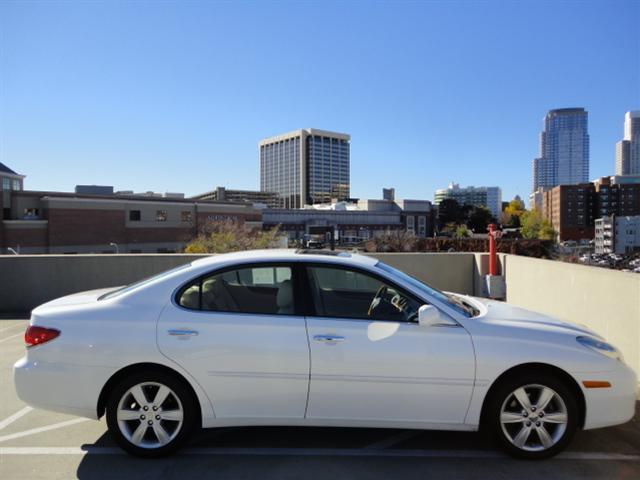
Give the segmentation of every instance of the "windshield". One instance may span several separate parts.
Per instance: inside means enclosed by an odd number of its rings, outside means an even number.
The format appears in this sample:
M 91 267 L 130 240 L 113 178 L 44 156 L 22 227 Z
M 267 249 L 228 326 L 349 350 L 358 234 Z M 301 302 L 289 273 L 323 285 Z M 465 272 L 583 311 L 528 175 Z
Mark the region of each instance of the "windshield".
M 418 289 L 437 299 L 463 315 L 467 317 L 472 317 L 480 313 L 473 306 L 465 302 L 456 296 L 444 293 L 399 270 L 379 261 L 376 265 L 376 267 L 401 279 Z
M 108 299 L 124 294 L 133 290 L 139 287 L 157 280 L 170 275 L 176 272 L 189 268 L 192 264 L 188 264 L 182 265 L 166 271 L 159 273 L 122 287 L 117 288 L 100 296 L 97 300 L 103 300 Z

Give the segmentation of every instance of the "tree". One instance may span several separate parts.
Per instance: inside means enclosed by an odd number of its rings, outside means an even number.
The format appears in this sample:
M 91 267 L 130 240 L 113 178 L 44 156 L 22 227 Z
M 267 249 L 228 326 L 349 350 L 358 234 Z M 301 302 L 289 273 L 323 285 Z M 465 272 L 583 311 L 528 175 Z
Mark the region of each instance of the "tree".
M 470 237 L 470 232 L 466 225 L 458 225 L 454 233 L 454 238 L 460 239 L 462 238 L 466 238 Z
M 457 201 L 453 199 L 443 199 L 438 206 L 438 225 L 441 230 L 448 224 L 452 223 L 457 224 L 465 220 L 465 216 L 463 210 Z
M 475 206 L 471 211 L 468 218 L 467 225 L 473 232 L 478 233 L 483 233 L 487 232 L 487 226 L 495 220 L 490 211 L 485 207 Z
M 534 210 L 524 212 L 520 217 L 521 225 L 521 233 L 524 239 L 554 240 L 557 234 L 548 220 L 543 217 L 541 212 L 537 209 L 532 209 Z
M 519 228 L 521 225 L 521 218 L 522 214 L 526 211 L 523 203 L 521 199 L 517 196 L 513 200 L 512 199 L 502 213 L 502 223 L 505 227 L 510 228 Z
M 414 251 L 417 242 L 417 238 L 414 233 L 406 230 L 397 229 L 399 230 L 391 230 L 377 237 L 374 237 L 373 242 L 375 246 L 375 251 L 382 252 L 405 252 Z
M 244 225 L 232 220 L 221 222 L 212 222 L 207 224 L 203 230 L 197 237 L 187 244 L 185 248 L 185 253 L 224 253 L 236 251 L 270 248 L 275 248 L 279 234 L 279 227 L 275 227 L 270 230 L 264 231 L 257 229 L 247 229 Z

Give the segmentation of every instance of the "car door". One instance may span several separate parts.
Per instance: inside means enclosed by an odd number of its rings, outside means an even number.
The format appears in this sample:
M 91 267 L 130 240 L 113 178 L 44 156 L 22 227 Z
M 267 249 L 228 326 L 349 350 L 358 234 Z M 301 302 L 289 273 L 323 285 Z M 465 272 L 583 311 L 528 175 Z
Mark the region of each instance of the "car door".
M 295 301 L 296 270 L 292 264 L 254 264 L 216 271 L 193 280 L 178 291 L 174 299 L 164 310 L 159 321 L 157 335 L 160 350 L 192 374 L 210 397 L 217 418 L 303 418 L 307 400 L 309 372 L 309 350 L 304 316 L 297 314 L 298 306 Z
M 361 271 L 333 265 L 306 264 L 308 287 L 311 292 L 313 314 L 307 317 L 308 333 L 311 351 L 311 374 L 307 418 L 316 419 L 373 422 L 422 422 L 436 424 L 461 424 L 464 420 L 474 384 L 475 360 L 470 335 L 460 326 L 425 327 L 417 324 L 417 311 L 423 302 L 380 277 Z M 377 303 L 373 299 L 382 292 Z

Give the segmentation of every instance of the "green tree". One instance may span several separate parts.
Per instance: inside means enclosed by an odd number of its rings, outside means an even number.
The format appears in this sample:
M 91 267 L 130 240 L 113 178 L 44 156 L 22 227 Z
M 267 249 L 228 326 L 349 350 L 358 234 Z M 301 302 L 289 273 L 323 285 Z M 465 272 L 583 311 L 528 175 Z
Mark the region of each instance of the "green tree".
M 458 238 L 459 239 L 463 238 L 467 238 L 470 236 L 470 232 L 466 225 L 458 225 L 454 233 L 454 238 Z
M 274 248 L 280 235 L 279 227 L 275 227 L 270 230 L 264 231 L 257 229 L 247 229 L 243 224 L 230 220 L 222 222 L 212 222 L 207 224 L 203 230 L 204 231 L 185 246 L 185 253 L 223 253 L 257 249 Z
M 495 220 L 490 211 L 486 207 L 482 207 L 476 206 L 471 210 L 467 221 L 467 225 L 473 232 L 478 233 L 483 233 L 487 232 L 487 226 Z
M 524 239 L 554 240 L 557 234 L 548 220 L 543 217 L 541 212 L 537 209 L 534 209 L 530 211 L 526 211 L 522 214 L 520 219 L 521 223 L 521 233 Z
M 456 224 L 461 223 L 465 217 L 463 210 L 457 201 L 453 199 L 443 199 L 438 206 L 438 223 L 439 229 L 444 230 L 446 225 L 451 223 Z

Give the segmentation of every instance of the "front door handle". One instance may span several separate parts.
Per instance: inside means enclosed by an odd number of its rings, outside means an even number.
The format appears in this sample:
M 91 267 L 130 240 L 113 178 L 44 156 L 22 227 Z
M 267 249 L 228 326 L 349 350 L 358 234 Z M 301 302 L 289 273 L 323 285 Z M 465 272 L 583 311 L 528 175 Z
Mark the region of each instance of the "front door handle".
M 168 330 L 168 334 L 172 336 L 197 336 L 199 332 L 195 330 L 183 329 L 170 329 L 172 330 Z
M 327 343 L 335 343 L 344 341 L 345 339 L 344 337 L 336 335 L 316 335 L 313 337 L 314 341 L 315 341 Z

